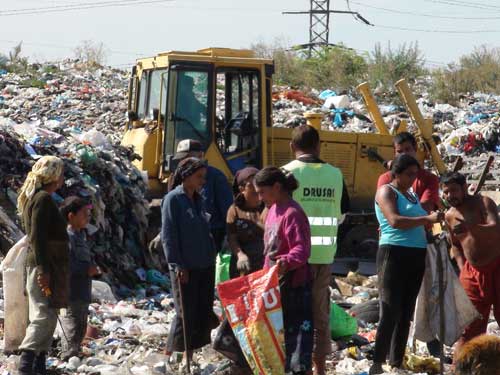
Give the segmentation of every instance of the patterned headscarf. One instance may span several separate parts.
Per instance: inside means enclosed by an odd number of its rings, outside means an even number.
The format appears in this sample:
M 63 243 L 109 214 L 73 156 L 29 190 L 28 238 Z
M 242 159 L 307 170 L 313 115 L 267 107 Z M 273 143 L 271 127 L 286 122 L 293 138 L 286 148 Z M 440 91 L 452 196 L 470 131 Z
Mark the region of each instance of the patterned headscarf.
M 179 164 L 173 175 L 173 182 L 172 189 L 174 189 L 182 183 L 185 179 L 191 176 L 199 170 L 203 168 L 207 168 L 207 164 L 203 160 L 196 158 L 190 157 L 182 160 Z
M 34 196 L 36 192 L 44 186 L 57 181 L 62 174 L 64 169 L 64 163 L 60 158 L 53 156 L 42 156 L 33 166 L 19 192 L 18 201 L 18 210 L 20 215 L 22 215 L 28 201 Z

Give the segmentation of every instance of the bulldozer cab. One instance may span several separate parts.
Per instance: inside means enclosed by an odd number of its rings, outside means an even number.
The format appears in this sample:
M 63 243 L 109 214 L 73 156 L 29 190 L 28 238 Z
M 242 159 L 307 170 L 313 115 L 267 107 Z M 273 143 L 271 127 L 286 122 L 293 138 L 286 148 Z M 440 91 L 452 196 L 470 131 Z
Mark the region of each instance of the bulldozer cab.
M 211 48 L 192 52 L 166 52 L 151 58 L 138 60 L 133 70 L 129 90 L 129 121 L 123 143 L 133 145 L 143 159 L 135 164 L 141 169 L 147 171 L 150 179 L 165 179 L 176 167 L 175 152 L 179 141 L 186 139 L 195 139 L 203 144 L 208 162 L 221 170 L 230 178 L 237 170 L 249 165 L 260 167 L 265 163 L 265 128 L 271 125 L 271 79 L 274 64 L 271 60 L 255 58 L 252 51 Z

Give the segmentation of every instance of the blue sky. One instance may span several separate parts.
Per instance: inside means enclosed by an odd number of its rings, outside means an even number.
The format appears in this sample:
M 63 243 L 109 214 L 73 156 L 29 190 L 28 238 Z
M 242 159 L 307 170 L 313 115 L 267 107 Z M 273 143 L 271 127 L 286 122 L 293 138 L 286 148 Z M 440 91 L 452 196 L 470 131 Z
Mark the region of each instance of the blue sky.
M 145 56 L 172 49 L 191 50 L 212 46 L 242 48 L 258 41 L 272 42 L 276 37 L 293 44 L 307 43 L 309 18 L 305 15 L 281 15 L 282 10 L 306 10 L 309 5 L 309 0 L 177 0 L 162 3 L 70 11 L 54 13 L 8 16 L 1 12 L 13 9 L 50 7 L 73 4 L 96 3 L 98 0 L 1 0 L 0 5 L 0 22 L 2 26 L 0 37 L 0 52 L 6 53 L 17 41 L 24 40 L 24 54 L 36 60 L 47 60 L 73 56 L 73 48 L 85 39 L 103 42 L 108 50 L 107 64 L 126 67 L 140 56 Z M 500 46 L 500 0 L 350 0 L 350 9 L 358 11 L 368 20 L 378 26 L 370 27 L 359 22 L 349 15 L 332 15 L 330 29 L 330 41 L 335 43 L 342 42 L 351 48 L 370 51 L 377 42 L 396 46 L 400 43 L 418 41 L 431 67 L 457 59 L 460 55 L 470 52 L 476 45 Z M 333 9 L 347 10 L 346 0 L 332 0 Z M 423 30 L 421 31 L 388 29 L 381 26 Z M 471 31 L 475 33 L 445 33 L 440 31 L 458 32 Z M 424 14 L 419 16 L 407 13 Z

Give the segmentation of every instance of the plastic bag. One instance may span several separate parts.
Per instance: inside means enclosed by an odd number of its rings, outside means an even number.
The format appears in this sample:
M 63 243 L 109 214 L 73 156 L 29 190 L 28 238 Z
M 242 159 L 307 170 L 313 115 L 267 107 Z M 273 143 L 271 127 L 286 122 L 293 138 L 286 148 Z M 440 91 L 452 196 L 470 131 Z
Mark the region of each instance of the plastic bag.
M 28 301 L 25 292 L 25 263 L 28 247 L 27 237 L 25 236 L 15 244 L 9 251 L 0 267 L 3 273 L 4 309 L 5 314 L 4 333 L 4 350 L 8 352 L 13 351 L 18 349 L 24 338 L 28 322 Z
M 443 233 L 436 244 L 429 244 L 427 248 L 426 267 L 424 277 L 417 301 L 416 306 L 414 322 L 414 337 L 419 340 L 425 342 L 429 342 L 437 338 L 446 345 L 451 346 L 457 341 L 466 327 L 480 316 L 466 294 L 453 268 L 448 256 L 448 245 Z M 445 288 L 444 298 L 445 320 L 445 334 L 443 339 L 440 338 L 439 282 L 438 275 L 437 262 L 438 256 L 442 256 L 443 266 L 443 277 Z
M 358 326 L 357 324 L 357 320 L 346 312 L 346 311 L 332 302 L 330 312 L 330 325 L 331 335 L 332 339 L 337 339 L 341 337 L 351 336 L 357 333 Z
M 216 285 L 217 285 L 222 282 L 226 281 L 230 279 L 230 267 L 231 259 L 232 255 L 229 253 L 219 253 L 217 257 L 216 264 L 216 272 L 215 281 Z
M 92 300 L 96 300 L 100 302 L 108 302 L 115 303 L 118 301 L 117 300 L 112 291 L 110 286 L 106 283 L 102 281 L 93 280 L 92 283 Z

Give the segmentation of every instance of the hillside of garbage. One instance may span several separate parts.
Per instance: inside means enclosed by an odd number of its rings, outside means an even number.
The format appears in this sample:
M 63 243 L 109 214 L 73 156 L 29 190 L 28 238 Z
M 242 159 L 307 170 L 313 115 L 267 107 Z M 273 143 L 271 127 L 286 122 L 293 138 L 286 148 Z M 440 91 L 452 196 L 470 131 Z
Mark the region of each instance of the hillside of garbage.
M 127 100 L 128 72 L 105 67 L 89 70 L 76 60 L 34 65 L 27 74 L 0 72 L 0 260 L 23 235 L 16 211 L 17 192 L 35 161 L 42 155 L 57 155 L 65 161 L 65 185 L 54 197 L 60 201 L 71 195 L 85 197 L 92 205 L 92 219 L 89 227 L 92 252 L 104 275 L 94 286 L 95 303 L 91 305 L 90 323 L 91 329 L 84 347 L 85 359 L 73 358 L 66 362 L 58 359 L 56 348 L 49 361 L 54 373 L 147 374 L 169 374 L 176 365 L 168 362 L 162 350 L 174 312 L 167 274 L 160 254 L 149 252 L 148 243 L 156 233 L 151 233 L 147 225 L 151 207 L 145 197 L 148 178 L 131 164 L 137 156 L 131 149 L 121 146 L 120 141 L 127 118 Z M 464 156 L 471 180 L 476 180 L 487 155 L 500 153 L 500 96 L 478 93 L 464 95 L 458 106 L 433 103 L 425 93 L 418 94 L 418 105 L 424 116 L 433 120 L 435 133 L 442 140 L 438 147 L 447 162 L 452 163 L 457 156 Z M 273 125 L 279 127 L 294 127 L 306 123 L 304 112 L 324 113 L 322 130 L 371 133 L 377 131 L 359 95 L 337 95 L 334 89 L 306 91 L 276 86 L 273 90 Z M 336 340 L 336 351 L 327 363 L 332 374 L 366 374 L 373 346 L 375 322 L 358 319 L 357 334 L 347 339 Z M 347 308 L 364 303 L 377 303 L 376 277 L 367 278 L 353 274 L 345 278 L 338 278 L 336 288 L 332 289 L 332 299 L 340 306 Z M 385 122 L 395 132 L 402 120 L 410 120 L 407 111 L 398 101 L 385 97 L 376 97 Z M 196 356 L 202 374 L 224 373 L 230 364 L 209 347 Z M 408 356 L 409 373 L 437 373 L 437 360 L 426 356 L 425 348 L 417 347 L 415 353 Z M 17 356 L 0 354 L 0 375 L 15 374 Z M 497 191 L 500 185 L 496 167 L 492 167 L 485 189 Z M 3 319 L 3 300 L 0 292 L 0 323 Z M 490 325 L 489 331 L 496 332 L 499 326 Z M 218 305 L 218 315 L 223 311 Z

